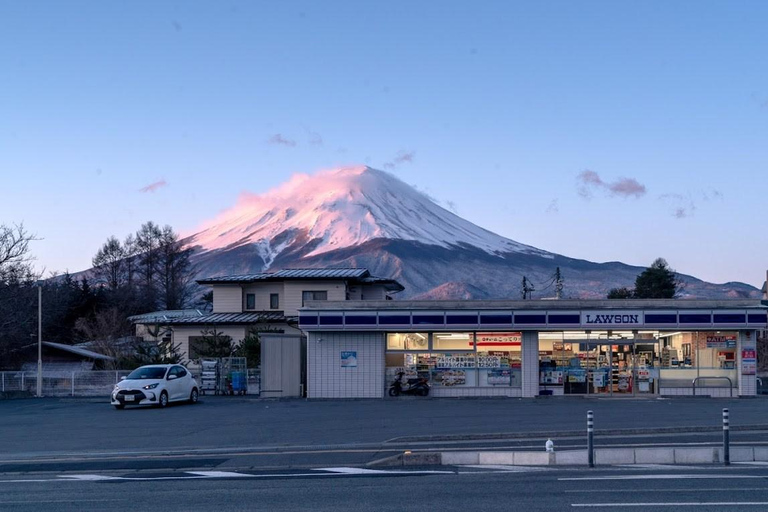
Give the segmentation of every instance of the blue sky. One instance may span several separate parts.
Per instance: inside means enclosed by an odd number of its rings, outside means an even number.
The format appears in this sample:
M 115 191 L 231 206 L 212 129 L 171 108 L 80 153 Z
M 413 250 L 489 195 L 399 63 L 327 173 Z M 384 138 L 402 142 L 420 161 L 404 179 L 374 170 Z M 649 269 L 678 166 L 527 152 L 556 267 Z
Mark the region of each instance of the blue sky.
M 309 173 L 339 165 L 364 164 L 389 170 L 474 223 L 514 240 L 572 257 L 646 265 L 661 255 L 678 271 L 716 282 L 738 280 L 761 286 L 767 267 L 768 241 L 763 224 L 768 176 L 768 2 L 593 2 L 307 1 L 133 2 L 0 0 L 0 174 L 5 193 L 0 204 L 0 224 L 20 223 L 43 239 L 31 246 L 39 267 L 52 271 L 82 271 L 108 236 L 124 237 L 149 219 L 187 233 L 236 202 L 241 192 L 265 192 L 298 172 Z

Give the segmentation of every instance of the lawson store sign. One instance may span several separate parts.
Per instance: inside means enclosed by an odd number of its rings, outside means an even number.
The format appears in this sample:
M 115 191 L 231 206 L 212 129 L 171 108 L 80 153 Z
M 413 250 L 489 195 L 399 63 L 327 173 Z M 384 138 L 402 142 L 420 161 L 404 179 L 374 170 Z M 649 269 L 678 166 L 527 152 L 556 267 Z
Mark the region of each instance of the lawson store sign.
M 617 326 L 624 327 L 640 326 L 644 325 L 643 316 L 643 311 L 620 311 L 614 312 L 602 310 L 604 311 L 582 311 L 581 316 L 581 324 L 584 326 L 590 326 L 601 327 L 606 326 L 613 327 Z

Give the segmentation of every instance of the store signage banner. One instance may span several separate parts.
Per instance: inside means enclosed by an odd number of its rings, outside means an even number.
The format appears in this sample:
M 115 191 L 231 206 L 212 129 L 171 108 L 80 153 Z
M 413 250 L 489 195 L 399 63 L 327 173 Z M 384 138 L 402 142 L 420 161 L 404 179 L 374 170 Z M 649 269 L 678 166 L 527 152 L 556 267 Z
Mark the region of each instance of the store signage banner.
M 742 358 L 741 371 L 742 375 L 756 375 L 756 349 L 743 349 L 742 352 Z
M 341 351 L 341 367 L 357 367 L 357 360 L 356 351 Z
M 522 341 L 522 333 L 518 332 L 488 332 L 486 333 L 477 333 L 475 340 L 475 344 L 478 346 L 520 346 Z
M 709 335 L 706 339 L 707 348 L 732 348 L 736 347 L 736 335 Z
M 624 311 L 586 311 L 581 313 L 581 324 L 585 326 L 603 326 L 607 327 L 614 326 L 642 326 L 644 323 L 643 312 L 634 310 Z

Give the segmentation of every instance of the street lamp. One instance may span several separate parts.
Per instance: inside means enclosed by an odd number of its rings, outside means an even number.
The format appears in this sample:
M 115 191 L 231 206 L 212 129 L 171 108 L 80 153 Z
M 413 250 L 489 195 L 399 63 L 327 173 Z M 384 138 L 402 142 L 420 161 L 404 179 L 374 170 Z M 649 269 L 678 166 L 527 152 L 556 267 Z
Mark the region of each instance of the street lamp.
M 38 354 L 37 377 L 37 398 L 42 397 L 42 280 L 37 280 L 38 294 Z

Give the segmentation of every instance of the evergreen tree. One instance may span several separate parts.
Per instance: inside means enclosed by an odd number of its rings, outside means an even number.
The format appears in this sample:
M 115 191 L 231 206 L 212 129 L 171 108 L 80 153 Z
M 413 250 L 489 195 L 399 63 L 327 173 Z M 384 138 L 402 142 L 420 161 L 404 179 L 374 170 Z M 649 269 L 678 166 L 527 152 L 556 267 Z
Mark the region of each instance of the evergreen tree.
M 634 297 L 634 291 L 626 287 L 622 287 L 620 288 L 614 288 L 610 290 L 607 296 L 608 299 L 630 299 Z
M 674 298 L 679 289 L 679 283 L 677 279 L 675 271 L 671 269 L 666 261 L 662 258 L 657 258 L 652 265 L 636 277 L 634 294 L 635 298 L 646 299 L 653 299 Z

